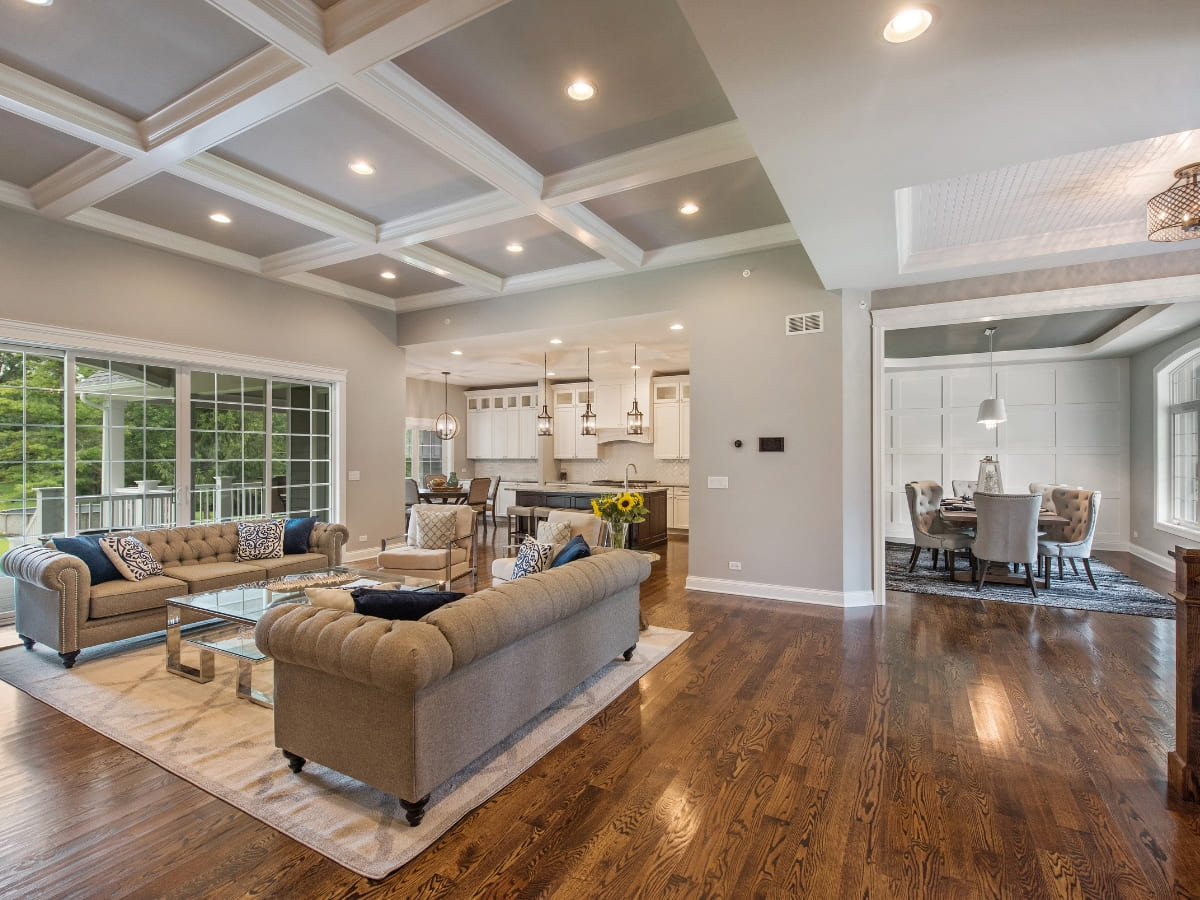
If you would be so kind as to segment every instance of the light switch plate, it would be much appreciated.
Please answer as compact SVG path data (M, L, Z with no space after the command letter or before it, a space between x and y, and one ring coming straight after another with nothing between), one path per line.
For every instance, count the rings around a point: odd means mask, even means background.
M729 481L728 476L709 476L707 480L708 486L711 489L727 489L729 485Z
M360 481L360 471L356 470L349 471L347 476L349 481Z

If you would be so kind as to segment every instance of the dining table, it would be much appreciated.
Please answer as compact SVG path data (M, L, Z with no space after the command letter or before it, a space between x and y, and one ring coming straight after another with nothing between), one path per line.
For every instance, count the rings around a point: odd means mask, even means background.
M435 489L431 488L418 488L419 498L422 502L448 504L462 504L466 502L469 494L468 487L463 486L456 488Z
M948 524L958 528L976 528L978 524L978 514L974 504L967 501L943 501L940 508L940 516ZM989 568L987 578L989 583L995 581L1008 584L1026 585L1025 575L1012 573L1007 564L1002 562L993 562ZM1040 533L1053 525L1068 524L1070 520L1049 509L1041 508L1038 517L1038 528ZM974 582L976 577L973 563L971 570L956 570L951 572L951 579L961 582ZM1050 583L1049 566L1047 564L1043 586L1049 589Z

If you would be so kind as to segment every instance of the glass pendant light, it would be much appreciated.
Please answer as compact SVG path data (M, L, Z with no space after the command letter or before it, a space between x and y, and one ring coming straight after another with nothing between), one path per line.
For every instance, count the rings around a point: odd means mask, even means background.
M537 436L549 436L553 434L553 419L551 415L548 411L547 401L550 388L548 381L548 355L544 353L544 385L545 393L543 396L543 403L541 411L537 418Z
M631 408L626 415L627 433L631 435L643 435L643 414L638 407L637 394L637 351L635 342L634 346L633 379L633 391L634 395Z
M583 436L593 436L597 434L597 417L593 410L591 401L592 389L590 375L590 346L587 349L587 374L588 394L589 400L586 405L585 411L581 416L581 420L582 426L580 434Z
M450 372L443 372L445 382L444 391L444 412L438 416L435 422L435 432L440 439L444 441L452 439L458 433L458 423L455 417L448 410L448 376Z
M995 328L989 328L984 330L989 339L989 398L982 401L978 410L977 423L982 424L989 430L994 429L1007 418L1004 400L996 397L996 386L993 371L992 359Z

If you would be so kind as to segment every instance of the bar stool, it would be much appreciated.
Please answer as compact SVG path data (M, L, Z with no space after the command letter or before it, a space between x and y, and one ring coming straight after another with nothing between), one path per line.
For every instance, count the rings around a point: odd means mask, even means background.
M511 546L517 542L513 538L518 534L525 536L530 534L533 528L534 514L534 507L527 506L509 505L507 509L508 521L508 542Z

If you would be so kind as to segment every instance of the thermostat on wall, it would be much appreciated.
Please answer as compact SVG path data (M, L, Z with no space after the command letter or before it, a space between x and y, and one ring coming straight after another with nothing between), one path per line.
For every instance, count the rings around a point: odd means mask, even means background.
M759 452L784 452L784 437L759 437Z

